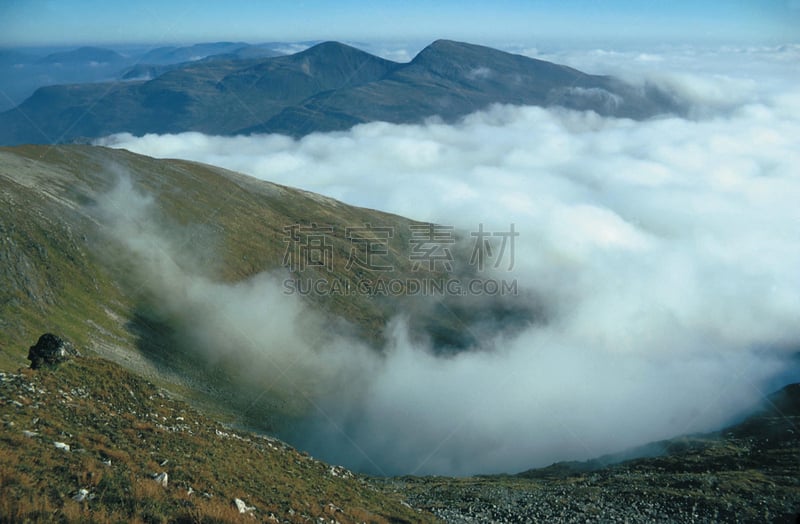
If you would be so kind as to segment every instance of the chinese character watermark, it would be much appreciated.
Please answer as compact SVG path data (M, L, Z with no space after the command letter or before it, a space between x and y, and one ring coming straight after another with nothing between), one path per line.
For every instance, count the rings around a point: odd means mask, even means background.
M307 226L296 224L284 227L284 232L288 235L283 239L287 246L283 259L283 265L294 272L303 271L309 267L325 268L329 272L333 272L333 246L327 243L327 235L333 233L333 226L319 226L315 222Z
M512 222L509 231L499 232L486 232L483 228L483 224L479 224L478 231L471 232L471 236L475 237L472 253L469 261L469 265L476 266L478 271L484 271L487 259L495 259L493 268L497 269L500 265L506 253L508 247L508 255L509 263L507 269L509 272L514 268L515 248L515 238L519 236L519 233L515 231L515 226ZM501 244L498 252L494 250L490 241L492 237L501 237Z
M350 270L354 267L370 271L394 271L394 266L379 263L381 259L389 256L389 240L394 237L394 227L374 227L367 222L363 227L347 227L345 231L345 237L351 241L351 249L345 269Z
M413 262L412 271L417 271L421 268L423 263L427 263L427 270L436 271L436 263L440 262L446 271L452 272L454 259L451 250L447 246L457 243L454 234L455 230L454 226L448 226L433 224L417 224L409 226L411 231L411 253L408 258Z
M456 260L452 248L457 242L456 227L429 223L409 225L408 256L412 272L426 271L439 275L421 278L391 278L387 273L395 271L396 252L391 251L390 242L395 236L395 227L364 223L363 226L345 227L344 240L349 242L349 253L343 269L352 275L346 278L337 277L297 279L285 281L285 293L328 295L344 295L361 294L374 296L453 295L474 295L517 294L517 280L511 281L475 278L463 281L457 278L442 278L441 271L452 273ZM334 273L334 257L344 249L334 250L336 243L334 226L312 223L303 225L298 223L283 227L286 248L282 264L295 274L310 268ZM515 243L520 234L511 223L507 231L486 231L483 224L479 224L477 230L469 233L473 240L469 264L474 269L473 276L489 267L498 268L505 262L508 272L513 269L515 262ZM387 275L379 278L370 278L366 272Z

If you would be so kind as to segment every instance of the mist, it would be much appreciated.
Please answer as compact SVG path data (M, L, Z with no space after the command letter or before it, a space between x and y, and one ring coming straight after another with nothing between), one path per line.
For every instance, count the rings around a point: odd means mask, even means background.
M229 168L255 177L318 192L345 202L473 231L482 223L488 230L505 231L512 223L519 232L513 270L498 269L498 277L512 279L547 306L548 318L510 335L498 333L486 347L443 357L414 337L402 312L390 323L382 356L347 335L347 328L332 329L296 297L283 295L273 274L232 285L217 283L177 263L170 224L152 223L152 212L140 212L136 221L110 220L112 233L141 264L140 280L156 295L176 328L191 333L203 358L223 360L231 353L231 340L242 342L256 365L241 373L244 381L280 370L274 387L290 398L304 398L303 417L282 436L323 459L373 473L457 474L513 472L562 460L585 459L674 435L720 428L757 404L770 390L800 378L796 357L800 347L800 101L794 66L786 58L795 48L731 49L701 55L688 70L681 54L654 55L641 62L663 66L629 71L629 77L658 82L692 105L688 116L638 121L600 117L595 113L497 105L448 125L434 119L420 125L364 124L345 132L310 135L298 140L283 136L115 135L98 143L158 157L179 157ZM616 55L585 54L596 66L625 62ZM732 58L758 52L759 64L735 69ZM126 200L147 208L146 195Z
M127 273L127 289L140 303L140 312L149 320L164 325L176 333L171 339L172 350L185 352L190 359L200 357L207 370L221 371L254 391L252 398L259 396L280 406L283 414L306 413L317 399L333 394L343 384L351 384L348 393L355 396L360 392L356 385L358 376L369 371L375 355L366 345L348 336L346 323L334 324L301 302L297 297L285 295L279 275L265 273L234 284L219 283L211 276L213 272L199 262L208 246L193 248L198 242L198 230L177 225L159 211L152 196L135 189L135 174L119 166L107 166L119 180L114 189L100 198L90 212L104 225L103 230L113 242L106 254ZM324 334L332 328L338 333L334 338Z

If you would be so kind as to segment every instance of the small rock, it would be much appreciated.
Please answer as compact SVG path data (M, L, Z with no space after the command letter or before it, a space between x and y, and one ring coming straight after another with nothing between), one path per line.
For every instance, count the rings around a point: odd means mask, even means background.
M256 508L252 506L248 506L242 499L234 498L234 503L237 509L241 514L246 513L254 512Z
M89 493L89 491L85 489L80 489L77 494L72 497L72 499L78 502L82 502L88 497Z
M71 448L68 444L61 442L54 441L54 446L58 449L69 452Z
M350 471L345 468L341 466L331 466L329 470L329 475L336 477L348 479L353 477L353 475Z
M165 471L154 476L154 480L158 483L163 487L166 488L168 484L168 475Z
M37 436L40 435L36 432L27 430L23 430L23 435L28 438L32 438Z
M46 333L41 336L35 345L29 348L28 358L31 362L30 368L35 369L39 369L44 365L52 367L57 365L75 356L79 356L78 351L73 348L70 344L59 337L50 333Z

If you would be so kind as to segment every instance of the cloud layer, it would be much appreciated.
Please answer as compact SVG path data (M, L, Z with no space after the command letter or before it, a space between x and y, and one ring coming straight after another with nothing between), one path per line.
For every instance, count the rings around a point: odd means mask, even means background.
M411 341L402 317L391 324L391 343L384 360L333 358L329 366L358 371L360 395L345 393L345 382L333 382L342 394L315 398L317 409L292 439L325 458L378 472L455 473L515 471L557 460L587 458L675 434L717 428L760 399L765 390L800 377L790 361L800 348L800 95L780 57L794 48L768 51L772 66L745 67L742 74L700 76L667 70L662 79L695 103L694 117L636 122L556 109L496 106L449 126L434 120L422 125L365 124L346 132L310 135L298 141L282 136L216 137L192 134L135 137L117 134L101 143L159 157L178 157L211 163L264 179L315 191L354 204L474 230L482 223L488 230L505 231L512 222L519 233L514 270L503 277L517 279L521 288L543 298L551 314L548 324L534 326L509 339L496 340L493 351L469 352L442 359ZM258 321L239 326L236 315L215 311L211 297L207 315L231 320L239 332L257 328ZM724 70L726 62L706 59L710 69ZM677 62L676 56L654 56L648 61Z

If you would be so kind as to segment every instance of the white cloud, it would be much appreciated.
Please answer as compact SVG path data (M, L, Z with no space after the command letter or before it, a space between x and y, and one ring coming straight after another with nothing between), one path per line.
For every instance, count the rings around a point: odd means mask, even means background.
M314 134L297 141L281 136L213 137L192 133L163 136L115 135L102 143L158 157L179 157L211 163L266 179L311 190L355 204L474 230L480 222L489 229L504 230L513 222L520 234L513 277L548 305L549 321L497 342L495 350L438 358L409 341L401 318L392 326L394 337L386 359L363 384L371 393L352 403L320 400L326 411L360 448L358 452L323 420L311 420L312 430L298 438L327 457L357 463L365 453L387 471L465 473L518 470L560 459L585 458L684 432L716 428L760 397L760 391L798 373L786 361L800 346L800 138L800 95L781 60L786 50L737 50L738 56L770 57L771 67L749 66L724 74L671 76L673 89L684 89L702 110L692 120L674 117L641 122L604 118L594 114L526 107L496 106L451 126L433 121L423 125L366 124L341 133ZM643 62L664 65L687 61L688 51ZM717 62L706 56L709 70L726 69Z
M273 48L275 52L282 54L289 55L301 52L312 46L306 43L282 43Z
M480 66L472 69L468 72L466 76L471 80L478 79L483 79L483 80L491 78L495 73L489 68L484 66Z

